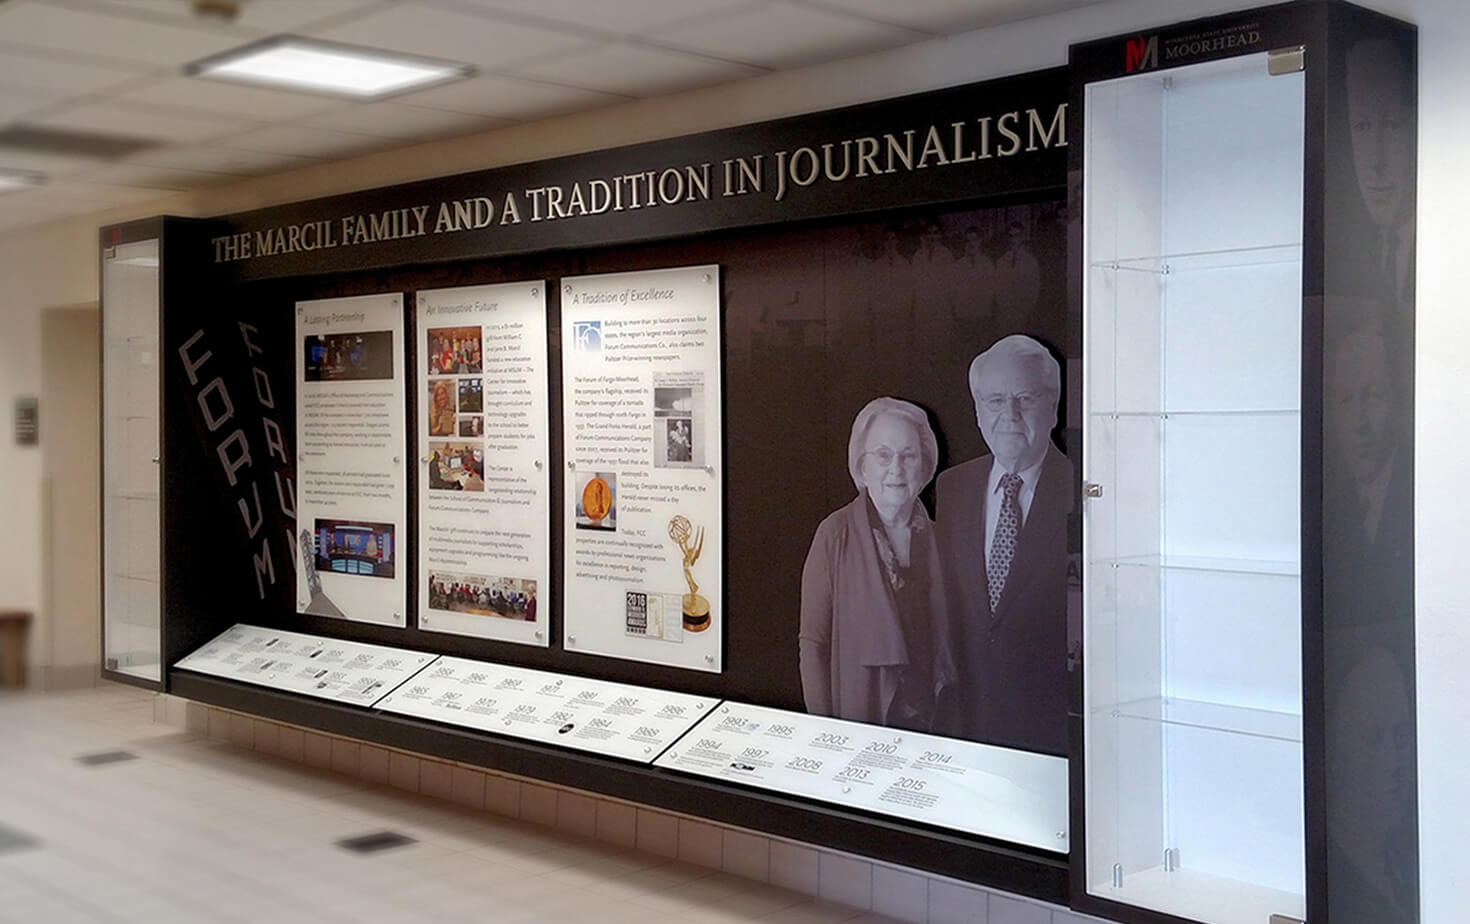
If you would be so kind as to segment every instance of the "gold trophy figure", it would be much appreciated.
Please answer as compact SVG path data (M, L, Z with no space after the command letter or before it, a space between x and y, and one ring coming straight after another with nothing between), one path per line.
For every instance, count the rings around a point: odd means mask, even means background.
M703 543L703 528L695 529L687 518L681 515L677 515L669 521L668 534L683 552L683 570L690 591L682 597L683 626L686 631L701 632L708 628L711 621L709 600L698 594L698 586L693 577L691 569L701 555ZM692 537L694 546L689 545Z

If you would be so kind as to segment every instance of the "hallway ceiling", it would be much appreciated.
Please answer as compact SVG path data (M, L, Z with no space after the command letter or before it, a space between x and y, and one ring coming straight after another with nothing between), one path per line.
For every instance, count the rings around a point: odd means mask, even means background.
M0 195L0 231L317 163L700 87L857 55L1093 3L1099 0L237 0L234 20L200 15L195 6L220 6L219 0L0 0L0 169L44 173L44 185ZM282 32L471 64L478 72L468 79L370 102L245 86L184 76L188 63Z

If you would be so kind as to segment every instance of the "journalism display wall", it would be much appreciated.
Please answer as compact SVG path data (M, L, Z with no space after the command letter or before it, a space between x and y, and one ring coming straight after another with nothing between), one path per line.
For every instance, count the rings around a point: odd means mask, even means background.
M1362 779L1412 780L1412 639L1411 442L1400 425L1412 388L1412 174L1401 143L1412 45L1384 22L1333 2L1296 4L1081 46L1070 76L1055 70L759 125L243 213L186 226L193 278L161 273L175 295L163 321L163 681L224 705L519 773L723 820L1131 920L1253 921L1262 912L1329 920L1415 921L1411 781L1376 799ZM1111 96L1082 84L1142 76Z
M297 519L301 562L297 572L297 603L300 610L313 615L402 627L407 623L406 472L405 360L402 295L395 294L299 302L296 307L297 387Z
M709 265L657 271L567 278L562 290L563 440L565 459L563 498L565 646L574 650L714 672L723 670L724 442L719 266Z
M550 518L546 282L532 282L418 291L415 296L418 349L417 403L418 491L418 627L425 630L546 646L550 644Z

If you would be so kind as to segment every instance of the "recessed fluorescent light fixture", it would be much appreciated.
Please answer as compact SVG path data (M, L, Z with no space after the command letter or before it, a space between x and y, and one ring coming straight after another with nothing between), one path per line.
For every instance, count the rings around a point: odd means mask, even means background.
M46 182L46 176L38 172L0 168L0 194L13 192L42 185Z
M475 70L469 65L293 36L277 36L189 64L184 71L190 75L282 89L307 91L363 99L374 98L470 76Z

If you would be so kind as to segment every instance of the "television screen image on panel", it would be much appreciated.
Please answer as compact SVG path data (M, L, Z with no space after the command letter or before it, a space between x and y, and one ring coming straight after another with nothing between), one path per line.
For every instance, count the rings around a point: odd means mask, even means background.
M390 524L365 522L317 519L316 524L316 563L318 571L385 578L394 578L395 566L394 526Z

